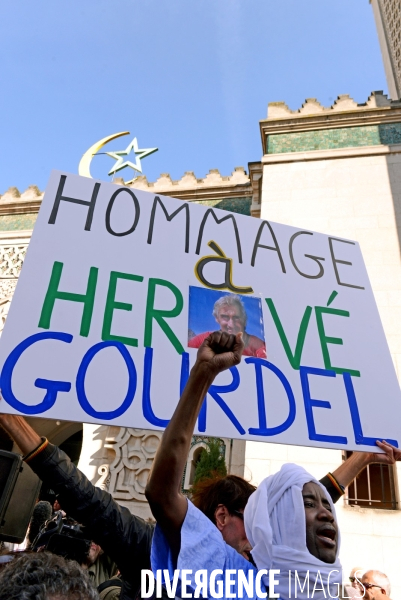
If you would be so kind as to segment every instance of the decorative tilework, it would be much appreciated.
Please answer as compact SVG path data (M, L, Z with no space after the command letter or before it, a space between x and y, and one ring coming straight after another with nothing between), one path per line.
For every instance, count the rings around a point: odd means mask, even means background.
M395 123L393 124L385 124L364 126L310 131L272 135L267 135L267 153L271 154L317 150L335 149L349 147L364 147L362 146L401 144L401 123Z
M252 197L235 197L233 198L225 198L223 199L195 201L195 202L204 206L207 206L224 210L249 216L251 215L251 211Z
M32 230L38 214L21 214L19 215L4 215L0 216L0 231L28 230Z

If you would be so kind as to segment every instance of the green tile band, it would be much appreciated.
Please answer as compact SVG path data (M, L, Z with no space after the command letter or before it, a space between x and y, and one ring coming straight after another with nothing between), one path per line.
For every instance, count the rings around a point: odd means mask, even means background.
M35 222L37 218L37 214L21 214L19 215L6 215L0 216L0 231L28 230L33 229Z
M232 212L249 216L251 215L251 209L252 197L231 197L233 198L228 198L212 200L207 200L195 201L195 202L204 206L221 209Z
M401 123L395 123L393 124L385 124L364 126L310 131L270 135L267 136L267 154L274 154L294 152L302 152L314 150L324 150L351 147L357 147L381 145L401 144Z

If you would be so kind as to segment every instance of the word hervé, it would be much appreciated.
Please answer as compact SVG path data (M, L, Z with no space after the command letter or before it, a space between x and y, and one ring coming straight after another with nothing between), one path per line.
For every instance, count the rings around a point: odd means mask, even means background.
M327 258L313 254L299 253L297 241L301 236L315 236L312 232L303 230L297 231L288 239L288 251L290 264L286 264L283 257L283 249L280 245L272 225L267 220L262 220L252 244L252 252L250 262L251 268L256 266L262 251L272 252L278 263L283 274L287 273L288 268L292 269L302 277L309 279L319 279L325 275L324 263ZM140 203L132 189L123 187L118 189L110 196L105 213L105 229L111 236L122 237L134 234L141 217ZM91 231L92 224L100 189L102 184L96 181L90 198L74 198L64 194L64 190L67 179L67 175L61 175L57 191L48 221L48 225L54 225L59 218L60 204L66 202L87 207L86 218L83 224L84 231ZM166 221L170 222L182 212L185 219L184 252L189 254L191 241L191 203L183 202L181 206L169 214L169 213L159 196L155 196L150 214L147 243L151 245L154 238L154 230L157 214L163 213ZM327 236L330 262L338 285L361 290L366 289L358 282L352 281L349 269L346 276L340 269L339 265L352 268L352 261L338 258L336 252L340 244L343 250L345 245L356 246L354 242L334 237ZM236 218L232 213L219 218L213 209L209 208L205 211L196 235L195 255L199 255L207 224L211 217L217 225L227 221L231 223L233 230L237 252L238 262L243 264L243 255L241 238ZM127 195L133 201L134 215L132 221L124 231L117 231L112 228L111 219L114 207L118 200ZM310 273L300 269L299 258L308 258L311 262L311 268ZM264 254L264 262L268 255ZM210 283L209 287L217 287ZM245 243L250 244L248 238Z

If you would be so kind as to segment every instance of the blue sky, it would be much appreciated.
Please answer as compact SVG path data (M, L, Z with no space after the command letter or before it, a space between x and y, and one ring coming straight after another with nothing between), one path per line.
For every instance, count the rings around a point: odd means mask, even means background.
M52 167L76 173L79 161L86 149L99 139L115 132L127 130L133 134L111 143L106 150L123 150L135 134L141 147L159 146L159 151L143 160L144 172L151 182L166 171L176 180L189 170L201 178L212 168L218 168L223 175L229 175L235 167L261 158L261 147L258 121L265 117L267 102L283 100L294 110L309 96L329 106L339 94L348 93L359 102L364 102L372 90L387 89L372 11L369 0L171 0L70 0L63 2L52 0L4 0L0 23L0 195L13 185L22 191L32 183L44 189ZM93 175L108 181L107 172L115 163L110 157L96 157L93 162ZM125 180L133 176L126 171Z

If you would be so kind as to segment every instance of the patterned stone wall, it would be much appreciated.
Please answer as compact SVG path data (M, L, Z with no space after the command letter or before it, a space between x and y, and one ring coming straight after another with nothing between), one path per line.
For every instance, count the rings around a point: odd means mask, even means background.
M10 278L15 279L19 276L25 256L27 248L27 244L5 244L0 246L0 276L4 281L4 278Z
M109 479L107 488L114 498L118 500L147 502L144 493L151 466L163 432L138 429L126 427L109 427L114 430L114 435L109 435L106 439L105 447L114 450L114 459L110 464L106 463L99 468L100 479L105 482ZM101 485L99 480L96 485Z
M18 278L21 269L28 245L28 243L10 243L10 241L0 242L0 335L1 335Z
M96 485L110 492L116 500L142 502L146 502L145 489L152 463L162 436L162 432L124 427L109 426L103 446L106 450L111 450L112 454L107 453L107 459L98 467L97 472L100 478L96 481ZM190 450L182 481L182 490L185 494L189 494L192 483L191 472L193 468L194 451L203 448L207 449L212 438L195 434L192 439ZM226 460L227 468L229 467L230 453L229 449L230 439L219 439L221 454Z
M147 519L152 516L144 494L146 484L150 469L162 435L162 431L154 431L109 425L101 425L83 424L83 444L78 466L81 471L97 486L111 493L118 503L128 508L135 514ZM244 476L245 443L243 440L235 440L224 438L219 438L221 453L225 459L227 471L232 474ZM182 482L182 489L184 493L188 493L191 487L193 473L200 451L207 448L211 438L200 435L193 436Z
M275 154L293 152L301 152L315 150L324 150L351 147L364 147L385 144L383 145L401 144L401 123L395 123L393 124L384 124L355 127L350 127L321 130L306 131L273 135L267 135L267 150L268 154Z

